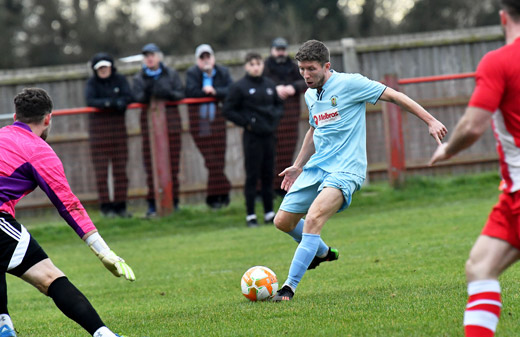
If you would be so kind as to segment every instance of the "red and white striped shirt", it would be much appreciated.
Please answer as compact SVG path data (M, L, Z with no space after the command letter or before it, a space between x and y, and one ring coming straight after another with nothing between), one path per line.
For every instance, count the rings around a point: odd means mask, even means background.
M497 149L499 156L502 177L504 181L504 192L510 193L520 190L520 61L520 38L517 38L514 42L486 54L480 62L476 74L476 86L468 106L481 108L493 113L493 128L497 144Z

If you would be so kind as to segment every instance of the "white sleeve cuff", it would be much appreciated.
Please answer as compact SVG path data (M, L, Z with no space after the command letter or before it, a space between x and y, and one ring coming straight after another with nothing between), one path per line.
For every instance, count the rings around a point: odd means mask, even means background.
M88 246L97 254L107 251L111 250L110 249L98 232L96 232L88 237L85 241Z

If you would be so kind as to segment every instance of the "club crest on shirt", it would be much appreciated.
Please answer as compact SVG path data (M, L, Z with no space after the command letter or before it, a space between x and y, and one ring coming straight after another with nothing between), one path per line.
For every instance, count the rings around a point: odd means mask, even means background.
M256 89L254 88L250 88L249 90L249 94L252 95L256 92Z
M321 127L339 120L341 120L341 117L339 113L337 108L332 108L334 109L330 109L314 114L313 117L314 121L317 127Z
M337 105L337 101L338 97L335 95L334 94L331 98L331 105L332 107L336 107Z
M266 91L267 95L273 95L274 92L272 88L267 88Z

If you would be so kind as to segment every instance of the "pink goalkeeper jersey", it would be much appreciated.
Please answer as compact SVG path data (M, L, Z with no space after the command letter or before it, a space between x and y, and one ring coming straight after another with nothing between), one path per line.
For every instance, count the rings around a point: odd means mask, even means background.
M42 139L33 133L28 125L16 121L14 124L0 129L0 212L6 212L15 217L15 206L21 198L30 193L38 186L44 191L65 220L76 232L80 237L92 230L96 229L84 208L78 199L72 192L65 175L62 163L51 147Z

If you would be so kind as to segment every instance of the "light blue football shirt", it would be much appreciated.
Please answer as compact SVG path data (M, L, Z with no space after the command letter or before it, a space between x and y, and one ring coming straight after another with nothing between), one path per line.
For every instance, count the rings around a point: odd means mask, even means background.
M382 83L371 80L359 74L349 74L332 71L332 75L325 83L320 93L315 89L308 89L305 94L305 99L309 112L309 123L315 129L313 139L316 152L311 157L305 166L307 168L318 167L327 172L343 172L353 174L365 178L367 166L366 145L366 102L375 104L386 88Z

